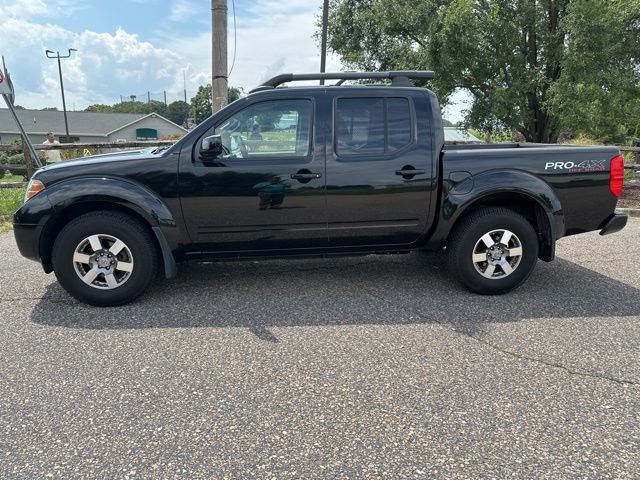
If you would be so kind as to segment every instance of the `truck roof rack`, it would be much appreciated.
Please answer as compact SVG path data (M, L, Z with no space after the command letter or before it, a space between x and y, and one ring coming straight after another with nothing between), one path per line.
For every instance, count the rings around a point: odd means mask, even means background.
M395 71L373 72L364 72L346 71L348 72L324 73L312 73L298 74L288 73L278 75L268 80L261 85L251 90L250 93L264 90L274 88L284 83L295 81L322 80L339 80L337 85L341 85L345 80L378 79L390 79L392 82L392 86L412 86L410 79L434 79L436 74L432 71Z

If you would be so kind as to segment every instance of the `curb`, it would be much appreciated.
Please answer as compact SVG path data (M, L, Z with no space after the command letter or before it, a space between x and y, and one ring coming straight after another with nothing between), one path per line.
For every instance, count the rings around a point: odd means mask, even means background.
M640 217L640 209L630 208L616 208L617 213L618 212L627 214L630 217Z

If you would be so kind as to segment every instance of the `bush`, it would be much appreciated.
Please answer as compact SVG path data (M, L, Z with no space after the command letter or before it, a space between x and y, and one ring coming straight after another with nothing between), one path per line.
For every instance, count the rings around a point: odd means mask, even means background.
M160 140L174 140L176 141L181 139L186 134L182 133L174 133L161 137Z
M563 144L576 145L600 145L603 143L600 141L585 135L580 134L576 137L562 142Z
M62 160L70 160L84 157L89 155L85 155L85 150L88 150L90 155L94 155L101 153L98 149L70 149L68 150L61 150L61 156Z
M16 154L8 156L7 159L7 163L15 165L24 165L25 163L24 155L21 152L20 154Z

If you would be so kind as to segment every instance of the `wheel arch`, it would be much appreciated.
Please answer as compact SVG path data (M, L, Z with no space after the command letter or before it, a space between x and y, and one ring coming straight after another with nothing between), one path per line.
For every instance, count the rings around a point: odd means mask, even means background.
M95 179L79 178L46 189L55 213L48 218L41 231L38 249L43 266L47 273L52 271L51 259L54 242L61 230L72 220L83 214L102 210L115 211L125 214L135 219L151 231L161 256L162 265L167 278L174 277L177 269L172 250L175 246L178 236L176 223L168 207L158 198L142 186L125 181L105 178Z
M447 237L447 243L455 228L466 218L474 212L482 208L491 207L499 207L511 210L519 214L527 220L533 227L538 235L539 255L540 259L546 261L552 261L555 255L555 239L556 233L554 227L555 221L552 214L548 213L538 201L530 196L521 193L507 192L495 192L476 199L468 205L455 220Z
M525 217L532 225L538 234L540 258L545 261L552 261L555 255L555 241L564 235L565 229L564 216L560 201L553 189L544 181L529 173L516 170L496 170L472 177L473 188L467 193L459 194L456 190L456 185L445 185L445 193L437 229L429 243L431 248L441 248L446 245L456 225L469 214L479 208L497 206L513 210Z

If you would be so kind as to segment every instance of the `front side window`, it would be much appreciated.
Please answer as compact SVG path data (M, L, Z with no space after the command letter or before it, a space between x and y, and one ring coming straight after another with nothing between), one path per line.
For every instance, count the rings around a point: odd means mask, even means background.
M412 116L408 98L341 98L337 100L335 120L335 146L337 155L366 155L391 153L404 147L412 142Z
M232 116L216 127L213 133L221 136L224 152L220 158L241 158L254 159L280 157L304 157L310 154L310 141L312 106L312 101L305 99L266 101L251 105Z

